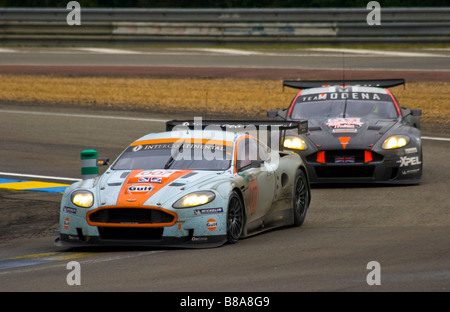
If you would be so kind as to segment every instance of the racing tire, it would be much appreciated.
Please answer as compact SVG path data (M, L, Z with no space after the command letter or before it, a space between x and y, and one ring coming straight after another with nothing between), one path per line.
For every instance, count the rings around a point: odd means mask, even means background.
M294 226L301 226L304 222L308 208L310 200L310 191L308 183L308 179L303 170L298 169L296 175L294 183L293 204L294 222Z
M227 242L232 244L237 242L243 233L245 216L244 218L244 206L242 201L240 197L236 191L233 191L229 197L227 213Z

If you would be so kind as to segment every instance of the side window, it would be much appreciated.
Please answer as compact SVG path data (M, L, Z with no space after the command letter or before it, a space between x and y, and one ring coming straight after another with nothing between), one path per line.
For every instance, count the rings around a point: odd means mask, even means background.
M237 149L236 162L236 169L239 170L249 166L251 163L249 149L249 139L244 139L239 142Z
M267 147L253 138L247 138L240 141L237 151L236 168L237 170L244 169L256 163L253 161L264 161L268 159L268 154Z
M269 148L264 144L260 142L258 142L258 160L265 161L267 161L269 158L270 153Z

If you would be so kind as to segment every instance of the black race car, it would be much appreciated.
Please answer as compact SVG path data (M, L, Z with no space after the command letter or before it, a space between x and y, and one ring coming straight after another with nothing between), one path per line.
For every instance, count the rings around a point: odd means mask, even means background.
M288 108L268 112L269 118L281 118L287 120L308 120L308 133L301 135L287 135L284 141L284 148L297 151L302 157L307 168L311 184L324 183L380 183L413 184L420 183L422 172L422 151L420 127L421 110L401 107L388 88L406 83L403 79L385 79L379 80L323 81L284 81L283 86L300 89Z

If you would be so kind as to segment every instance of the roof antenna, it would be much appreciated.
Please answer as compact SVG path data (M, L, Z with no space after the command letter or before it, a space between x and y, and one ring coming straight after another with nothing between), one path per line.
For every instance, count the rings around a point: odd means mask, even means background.
M206 91L205 98L205 104L206 108L205 106L206 111L205 114L206 112L205 117L207 120L208 116L208 91Z
M345 86L345 50L342 50L342 63L343 61L342 68L342 74L343 86Z

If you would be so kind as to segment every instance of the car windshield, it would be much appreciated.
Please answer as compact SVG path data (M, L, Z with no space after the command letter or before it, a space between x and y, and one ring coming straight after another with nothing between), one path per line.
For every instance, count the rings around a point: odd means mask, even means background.
M384 119L395 119L398 115L394 103L389 101L383 101L377 100L373 101L367 100L334 100L312 101L302 102L299 97L296 102L290 116L293 119L321 119L335 117L340 117L344 118L351 117Z
M231 162L232 146L227 146L211 144L175 143L160 143L156 144L147 144L130 146L113 164L112 169L117 170L135 170L142 169L146 170L155 169L179 169L202 170L218 170L222 171L230 168Z

